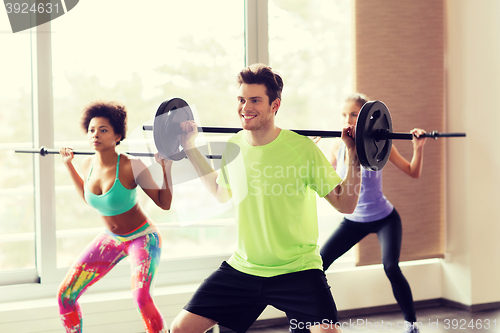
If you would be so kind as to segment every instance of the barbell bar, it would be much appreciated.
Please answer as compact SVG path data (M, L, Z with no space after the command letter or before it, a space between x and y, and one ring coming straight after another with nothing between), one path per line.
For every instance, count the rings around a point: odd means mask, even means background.
M341 137L342 132L338 131L316 130L291 130L301 135L313 137ZM211 133L228 134L233 134L238 132L242 130L242 128L228 127L198 127L199 132ZM413 136L411 133L387 133L381 131L374 136L379 140L395 139L398 140L412 140ZM432 138L436 140L440 137L465 137L467 133L441 133L437 131L433 131L428 133L423 133L420 137ZM143 125L143 131L153 131L153 125Z
M45 156L51 154L59 154L59 150L53 149L48 149L42 145L39 149L16 149L14 153L25 153L40 154L41 156ZM126 152L126 154L139 157L152 157L156 154L148 152ZM96 151L81 151L75 150L72 152L76 155L94 155ZM223 157L220 155L204 155L210 159L220 159Z
M390 113L386 105L380 101L369 101L362 106L357 119L355 140L357 152L361 164L365 169L373 171L382 170L389 158L393 140L413 140L413 133L393 133L392 128L392 122ZM153 125L144 125L143 130L148 131L152 130L155 144L159 153L165 158L176 160L186 157L185 153L182 149L181 140L182 130L179 123L194 119L191 109L185 100L178 98L173 98L162 102L156 113ZM298 134L306 136L327 137L341 137L342 132L338 131L310 130L291 130ZM241 128L221 127L198 127L198 132L211 133L236 133L242 130ZM436 139L440 137L466 137L465 133L441 133L435 131L423 134L423 137L430 137Z

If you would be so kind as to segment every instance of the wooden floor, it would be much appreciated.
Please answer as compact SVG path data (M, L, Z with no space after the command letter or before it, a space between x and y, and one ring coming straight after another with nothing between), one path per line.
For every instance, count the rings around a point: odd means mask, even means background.
M486 332L491 333L500 333L500 309L488 311L476 312L472 313L465 311L443 307L432 307L434 308L417 309L417 315L421 333L482 333ZM343 324L342 333L358 333L373 332L390 333L403 332L402 326L404 321L402 315L398 312L393 312L375 315L360 316L356 318L341 318L340 321ZM260 328L253 328L248 331L250 333L285 333L289 332L289 328L287 324L277 326Z

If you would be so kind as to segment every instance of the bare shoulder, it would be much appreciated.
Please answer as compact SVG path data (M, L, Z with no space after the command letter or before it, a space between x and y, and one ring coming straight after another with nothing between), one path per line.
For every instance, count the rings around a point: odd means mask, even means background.
M87 156L83 159L83 163L82 164L84 167L89 166L92 162L94 158L94 157L92 154L91 156Z
M124 164L131 166L144 165L144 163L139 157L130 155L126 153L120 153L121 158L121 162L122 160Z
M94 157L92 154L91 156L87 156L83 159L82 166L84 174L88 174L89 171L94 158Z
M139 173L148 167L145 164L139 157L130 155L125 153L120 153L122 160L119 164L123 164L123 168L128 172L132 172L135 174L141 174Z
M132 163L132 161L134 161L141 160L138 157L130 155L126 153L121 152L120 154L121 158L121 162L122 161L125 163Z

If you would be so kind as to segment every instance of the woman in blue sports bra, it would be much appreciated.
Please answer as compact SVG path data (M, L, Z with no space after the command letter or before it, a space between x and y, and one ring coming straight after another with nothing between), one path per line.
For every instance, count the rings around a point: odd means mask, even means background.
M325 243L321 249L324 270L326 271L332 263L370 233L376 233L379 241L382 254L382 260L386 274L391 283L395 298L405 317L405 333L418 333L418 328L414 325L416 318L410 286L399 268L399 260L402 236L402 226L400 216L391 203L387 200L382 191L382 172L362 169L362 184L357 207L352 214L346 215L336 230ZM403 158L393 144L389 160L397 167L408 175L414 178L420 177L422 167L425 138L417 138L426 131L419 129L414 129L410 132L415 135L413 141L413 156L410 162ZM355 94L347 98L341 113L344 125L355 125L360 109L368 100L363 94ZM339 141L333 145L329 160L342 178L346 172L346 166L344 162L345 154L345 147Z
M106 229L96 237L80 255L68 272L58 291L60 316L67 333L82 333L82 314L77 300L84 291L103 277L123 258L130 256L132 268L132 290L135 303L142 318L147 333L166 333L167 329L162 316L153 302L150 289L161 256L161 235L137 202L137 186L141 187L146 194L162 209L169 210L172 200L171 161L162 159L155 153L155 159L163 168L163 183L161 189L157 185L147 167L140 159L116 151L116 147L126 136L126 111L124 106L113 102L95 102L86 107L81 122L82 128L87 132L89 141L96 153L83 161L83 172L86 177L82 178L71 163L74 157L71 148L62 148L60 152L63 161L69 172L78 193L82 199L97 210Z

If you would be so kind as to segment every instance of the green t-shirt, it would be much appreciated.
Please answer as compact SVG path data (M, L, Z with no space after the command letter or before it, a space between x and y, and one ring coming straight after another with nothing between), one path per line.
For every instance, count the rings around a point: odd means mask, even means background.
M258 276L267 277L310 269L322 269L322 262L317 244L318 232L316 193L322 198L333 190L341 180L320 149L308 138L287 130L282 130L273 142L263 146L252 146L247 142L245 131L241 131L230 139L223 155L221 171L217 180L218 185L231 189L236 216L238 240L237 248L228 262L234 268L245 273Z

